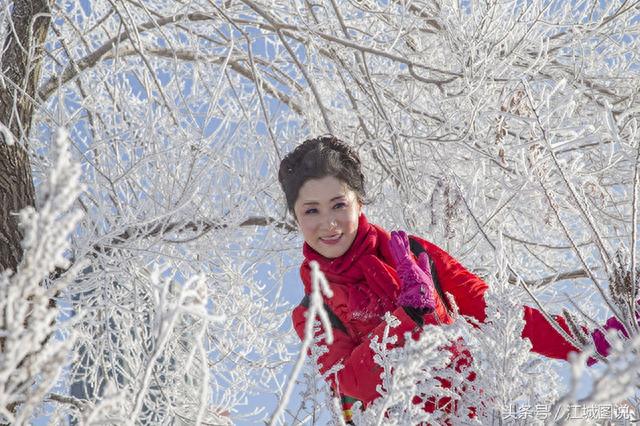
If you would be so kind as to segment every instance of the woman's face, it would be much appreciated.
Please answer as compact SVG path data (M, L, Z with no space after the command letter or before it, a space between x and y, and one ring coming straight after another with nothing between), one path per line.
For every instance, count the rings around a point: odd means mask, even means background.
M354 191L349 188L347 184L332 176L328 176L318 179L310 179L303 184L299 191L298 197L294 205L295 216L306 243L326 258L337 258L346 252L354 241L358 228L358 219L361 212L361 205Z

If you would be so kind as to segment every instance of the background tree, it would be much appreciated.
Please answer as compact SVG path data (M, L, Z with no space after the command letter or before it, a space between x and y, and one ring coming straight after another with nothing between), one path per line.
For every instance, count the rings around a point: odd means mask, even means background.
M594 325L613 313L636 334L638 181L638 4L627 1L440 2L309 1L275 2L257 0L165 1L110 0L91 2L8 2L0 13L3 43L0 110L4 141L0 146L1 245L2 269L19 270L21 232L12 214L26 205L43 206L48 198L46 174L54 165L51 145L57 128L68 128L73 158L80 164L85 190L75 202L82 214L65 255L70 265L83 265L58 297L75 342L76 362L70 362L62 380L87 387L83 404L73 404L59 391L54 408L82 419L124 418L153 423L178 418L242 419L249 396L281 386L283 366L290 360L286 299L295 300L301 289L283 292L284 279L300 262L300 242L291 219L286 217L275 174L280 157L306 136L332 132L355 146L363 157L372 203L366 209L373 221L389 228L400 227L431 239L483 276L498 275L494 259L499 246L507 282L520 285L551 311L567 306L579 322ZM204 292L208 301L204 311L179 310ZM52 279L68 274L62 267ZM185 375L176 367L189 366Z
M22 234L17 224L16 213L26 207L35 205L34 189L27 143L35 106L34 100L41 71L43 55L43 45L48 32L50 23L49 4L48 0L29 1L14 1L12 9L5 9L6 15L11 10L11 15L8 24L4 18L0 21L3 26L3 49L0 58L0 127L0 137L4 143L0 143L0 199L2 203L0 216L0 271L9 268L15 270L22 254L21 242Z

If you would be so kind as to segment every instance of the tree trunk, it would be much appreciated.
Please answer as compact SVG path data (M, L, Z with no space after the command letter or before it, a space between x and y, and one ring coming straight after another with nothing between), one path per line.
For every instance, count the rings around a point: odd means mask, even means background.
M22 256L22 233L18 226L16 213L25 207L35 205L35 196L27 144L35 102L36 90L40 75L43 55L43 47L50 24L49 0L15 0L0 63L2 74L0 82L0 122L4 131L0 133L0 271L11 268L14 272ZM5 140L9 132L13 138L12 142Z

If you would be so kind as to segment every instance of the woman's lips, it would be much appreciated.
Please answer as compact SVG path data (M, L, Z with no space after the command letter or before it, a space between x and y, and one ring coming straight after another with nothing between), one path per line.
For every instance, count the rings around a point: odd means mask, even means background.
M329 237L320 237L320 241L325 244L330 245L334 245L338 243L341 239L342 238L342 234L338 235L337 235Z

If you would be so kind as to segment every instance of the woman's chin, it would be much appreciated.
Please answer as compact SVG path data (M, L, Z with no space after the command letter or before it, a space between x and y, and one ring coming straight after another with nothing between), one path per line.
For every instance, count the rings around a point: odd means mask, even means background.
M327 244L323 244L321 241L315 248L317 252L326 258L333 259L339 257L345 253L347 248L345 248L341 241L339 244L332 244L334 245Z

